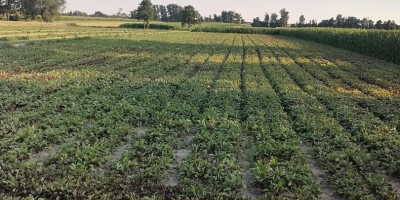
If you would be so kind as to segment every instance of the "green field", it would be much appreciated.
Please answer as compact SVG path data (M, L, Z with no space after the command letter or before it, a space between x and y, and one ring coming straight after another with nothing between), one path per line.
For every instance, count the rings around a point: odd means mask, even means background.
M399 199L400 161L400 66L356 53L312 42L282 36L150 30L69 26L62 24L45 26L27 23L22 26L1 26L0 35L0 121L0 199L243 199Z

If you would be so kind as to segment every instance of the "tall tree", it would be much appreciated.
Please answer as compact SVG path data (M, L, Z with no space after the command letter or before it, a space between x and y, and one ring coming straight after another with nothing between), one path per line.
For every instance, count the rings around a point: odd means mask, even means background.
M222 16L219 15L219 16L216 14L214 14L214 22L222 22Z
M222 22L227 23L228 21L228 12L226 11L222 11L221 14Z
M153 5L153 20L156 21L160 21L161 17L160 14L160 10L158 5Z
M238 24L241 23L242 18L241 14L237 13L235 13L233 17L234 17L234 23Z
M372 20L368 20L368 28L370 29L374 29L374 21Z
M170 4L166 6L169 18L169 21L172 22L176 22L181 21L181 12L183 9L182 7L176 4Z
M304 15L301 15L299 18L299 27L303 27L305 24L306 19L305 19Z
M37 6L44 22L48 22L52 21L59 16L60 16L61 12L65 9L66 0L37 0Z
M368 19L367 18L363 18L360 22L361 28L363 29L367 29L368 27Z
M25 17L25 20L28 20L28 18L31 18L31 20L34 20L38 13L38 10L36 6L37 2L37 0L20 0L21 7L21 11Z
M383 28L383 24L382 20L378 20L376 24L376 28L378 29L382 29Z
M166 22L168 21L168 14L166 6L162 5L159 5L160 15L161 15L160 18L161 16L161 21Z
M271 15L270 24L271 27L277 27L278 23L278 15L276 13L272 13Z
M268 27L270 22L270 17L268 13L265 13L264 22L266 25L266 27Z
M228 14L228 21L227 19L228 23L234 23L234 19L235 11L229 11Z
M136 9L132 11L131 10L131 14L130 18L133 19L137 19L138 13L137 9Z
M188 25L189 30L190 29L192 25L199 23L200 23L200 17L201 17L198 11L196 11L194 7L190 5L187 6L186 5L181 13L181 17L182 21L181 20L182 27L186 25Z
M281 17L279 21L281 26L284 27L286 27L288 23L289 17L289 12L285 10L285 8L284 8L282 9L281 9L280 13Z
M10 15L12 11L15 7L18 2L19 1L13 0L0 0L0 6L2 13L6 15L6 20L8 21L10 19Z
M253 23L250 25L253 27L260 27L261 25L261 21L259 17L257 17L253 19Z
M137 7L138 14L138 18L139 20L143 20L144 29L148 28L149 26L149 21L153 19L153 9L152 4L150 0L143 0L139 5L138 9Z
M338 14L336 17L336 26L339 27L343 27L344 22L342 14Z
M361 23L361 20L355 17L348 17L344 23L344 27L349 28L359 28Z
M334 27L335 25L335 20L332 16L332 18L328 20L328 25L327 23L328 27Z

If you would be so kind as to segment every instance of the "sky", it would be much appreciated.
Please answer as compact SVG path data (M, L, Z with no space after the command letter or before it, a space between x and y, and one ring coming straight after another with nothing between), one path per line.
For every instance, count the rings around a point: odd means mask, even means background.
M395 20L399 25L400 21L400 0L310 0L276 0L272 1L268 0L152 0L152 3L160 5L177 4L182 6L191 5L199 11L202 16L207 16L215 14L220 15L222 10L232 10L240 13L245 20L250 22L254 18L259 16L262 20L266 12L270 14L276 12L279 16L279 11L284 7L289 13L289 23L296 23L301 15L305 16L307 22L315 18L319 22L323 19L327 19L334 17L338 14L345 16L354 16L361 19L365 17L377 21ZM122 8L125 13L129 14L131 10L136 9L141 0L67 0L65 12L74 11L76 10L92 14L96 11L100 11L109 15L114 14L118 12L118 8Z

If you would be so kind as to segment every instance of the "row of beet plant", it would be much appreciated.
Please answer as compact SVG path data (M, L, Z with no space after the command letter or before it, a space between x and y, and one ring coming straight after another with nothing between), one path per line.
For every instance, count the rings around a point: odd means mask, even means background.
M9 91L13 95L6 96L7 102L15 102L11 98L18 98L18 94L26 93L30 96L24 106L7 106L13 110L1 116L7 119L2 127L2 146L0 176L3 181L0 183L6 195L25 197L29 196L51 198L86 198L113 195L113 191L109 191L105 185L123 183L118 181L110 182L119 178L109 176L108 163L114 159L118 147L122 145L121 141L127 142L132 137L137 138L137 134L134 130L136 126L157 122L157 116L153 113L164 109L174 89L172 77L184 77L188 70L172 71L172 69L188 63L193 51L198 52L204 48L200 45L206 42L204 37L199 39L197 48L188 50L184 48L177 48L181 55L177 66L168 65L169 60L160 61L159 65L148 65L154 72L150 75L145 71L140 71L133 75L122 75L117 72L100 73L94 69L66 70L62 73L56 70L45 74L48 78L37 72L12 74L5 70L9 77L2 79L2 83L12 83L18 87L15 91ZM171 160L171 146L175 146L174 131L163 126L151 130L138 142L163 139L165 135L170 135L168 142L161 147L155 147L153 154L161 149L165 149L164 164L153 166L159 170L163 166L168 167ZM144 162L130 161L127 166L140 166L143 171L137 177L149 177L155 171L149 171ZM40 94L41 90L47 87L54 87L54 94ZM41 157L35 155L42 150L50 155ZM36 90L30 91L28 86L38 82ZM146 161L150 162L158 162L157 158L149 156ZM197 45L189 36L186 40ZM156 182L161 179L157 175L157 179L148 179ZM64 81L68 84L60 86ZM66 42L65 49L69 46ZM139 143L138 148L144 143ZM115 48L110 44L109 48ZM193 65L198 63L193 61Z
M350 199L371 198L390 199L394 199L398 198L390 184L386 183L385 179L374 171L377 162L370 154L355 141L351 133L347 132L333 116L331 111L318 101L318 99L305 92L292 78L288 73L289 69L294 70L297 66L291 58L281 52L272 40L267 37L260 37L256 42L260 52L262 63L266 77L270 80L274 89L280 97L282 104L293 121L293 127L297 133L301 136L304 141L313 146L313 152L321 165L326 171L328 176L324 177L333 185L335 192ZM306 87L312 87L311 84Z
M211 64L203 68L205 80L198 80L205 82L210 89L206 92L206 98L201 109L201 117L198 125L198 129L192 140L190 147L192 153L182 164L180 171L180 176L186 181L190 182L195 185L207 184L207 187L197 187L199 194L209 191L208 196L215 196L224 194L229 195L236 195L244 185L241 179L241 169L239 163L239 158L242 152L241 148L237 148L237 144L240 143L241 128L240 123L240 63L240 38L235 38L230 46L224 51L225 53L216 55Z
M312 172L308 164L308 159L301 150L299 138L291 127L290 121L283 108L280 103L279 97L275 92L269 82L264 75L258 55L258 51L251 38L245 37L246 45L246 52L244 65L247 100L245 110L247 119L244 123L244 127L249 137L250 154L248 158L252 166L253 180L254 185L263 189L266 197L298 199L310 199L317 198L321 191L320 187L316 182L316 177Z
M365 148L377 161L380 161L379 165L390 173L399 174L400 170L399 166L400 150L397 144L400 142L400 136L397 131L395 126L389 126L378 118L373 115L369 110L362 108L351 98L326 86L323 82L315 78L304 69L314 65L314 63L307 59L302 59L302 55L294 51L287 52L277 51L281 56L285 54L289 57L288 62L297 62L293 66L286 65L284 66L287 71L303 90L316 97L321 103L325 104L328 109L332 111L332 117L335 117L346 130L348 132L352 134L354 142L359 144ZM294 56L294 60L290 59ZM298 65L299 63L303 68Z

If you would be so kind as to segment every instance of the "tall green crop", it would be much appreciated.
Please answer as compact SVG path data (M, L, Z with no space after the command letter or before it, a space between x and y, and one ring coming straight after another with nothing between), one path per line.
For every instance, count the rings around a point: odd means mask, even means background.
M375 30L353 29L317 28L305 28L301 29L281 29L279 34L286 36L309 40L353 51L391 62L400 63L400 31Z

